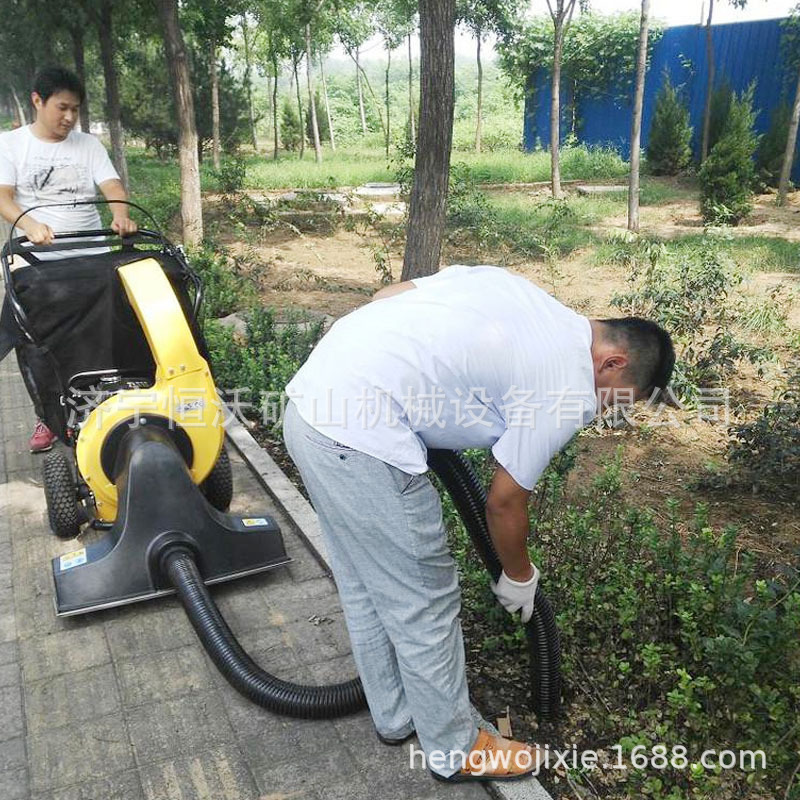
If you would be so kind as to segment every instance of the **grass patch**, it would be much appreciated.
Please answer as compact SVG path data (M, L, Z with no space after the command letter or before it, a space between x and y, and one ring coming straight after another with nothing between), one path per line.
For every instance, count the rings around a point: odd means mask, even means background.
M779 237L751 235L742 237L736 236L719 242L719 245L736 263L744 272L779 271L800 272L800 242L793 242ZM693 251L703 239L703 234L694 234L671 240L670 246L676 253Z

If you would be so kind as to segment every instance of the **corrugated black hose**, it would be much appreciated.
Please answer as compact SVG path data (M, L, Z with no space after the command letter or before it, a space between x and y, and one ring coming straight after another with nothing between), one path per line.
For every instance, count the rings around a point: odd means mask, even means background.
M201 642L222 674L235 689L252 701L276 713L303 718L318 719L342 716L361 710L367 704L359 678L344 683L319 686L306 686L282 680L269 674L256 664L239 644L222 616L203 582L195 562L194 554L187 548L178 545L166 551L161 559L162 570L174 587Z
M485 515L486 491L468 461L459 453L447 450L428 450L428 463L445 486L484 564L494 580L498 580L502 571L501 564L490 537ZM553 610L542 590L538 586L535 601L533 615L526 628L531 668L531 683L534 709L540 718L552 720L558 716L560 705L561 678L560 669L560 641Z
M255 703L277 713L302 718L332 718L356 712L367 705L360 679L325 686L307 686L285 681L269 674L256 664L239 644L222 616L204 584L191 549L181 545L176 545L165 550L161 558L161 569L174 587L201 642L222 674L235 689ZM496 581L501 572L501 565L490 538L485 518L486 493L468 462L459 453L443 450L430 450L428 462L448 491L487 569ZM560 644L553 611L542 591L538 588L533 617L526 627L532 668L532 686L535 710L542 718L551 719L558 715L560 696Z

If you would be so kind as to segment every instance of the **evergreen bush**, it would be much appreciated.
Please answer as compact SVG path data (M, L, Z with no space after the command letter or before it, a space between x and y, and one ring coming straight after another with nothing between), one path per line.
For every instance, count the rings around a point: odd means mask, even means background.
M689 112L677 88L672 86L668 73L665 72L663 85L657 97L655 111L650 130L647 152L647 161L649 169L654 175L676 175L687 169L691 161L691 142L693 130L689 123Z
M755 180L755 167L753 159L760 138L754 133L753 89L752 85L748 90L732 98L728 115L720 137L711 150L699 173L701 192L701 211L705 222L715 224L723 223L735 225L750 212Z
M777 187L786 147L791 116L791 107L785 103L772 110L769 130L761 139L756 158L756 168L759 182L765 187L770 186Z
M293 151L299 148L302 135L302 130L299 117L293 103L286 97L283 104L281 114L281 124L280 135L282 144L285 149L289 151Z

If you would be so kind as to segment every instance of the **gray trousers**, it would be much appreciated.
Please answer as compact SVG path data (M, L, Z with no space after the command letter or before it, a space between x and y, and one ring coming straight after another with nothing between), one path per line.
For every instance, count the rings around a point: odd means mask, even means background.
M479 733L470 708L465 669L465 654L459 615L461 602L456 566L447 546L438 493L426 475L411 475L370 456L343 446L315 430L302 419L293 403L289 401L284 418L285 444L301 475L319 519L349 631L353 653L376 729L384 736L397 739L416 729L420 744L429 756L434 751L468 753ZM443 776L455 773L448 756Z

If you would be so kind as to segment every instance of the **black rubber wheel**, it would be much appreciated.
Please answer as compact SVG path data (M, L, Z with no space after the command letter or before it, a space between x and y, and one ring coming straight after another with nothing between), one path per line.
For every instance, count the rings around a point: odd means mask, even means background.
M233 484L232 469L229 457L224 446L216 463L209 474L201 485L201 489L208 502L219 511L228 511L233 495Z
M78 535L80 528L76 486L68 460L64 453L59 450L46 454L43 464L43 482L50 526L53 532L61 538L73 538Z

